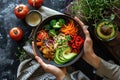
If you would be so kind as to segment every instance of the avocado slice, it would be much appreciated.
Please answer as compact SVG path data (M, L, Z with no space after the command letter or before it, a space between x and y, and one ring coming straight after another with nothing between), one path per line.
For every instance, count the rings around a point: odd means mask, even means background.
M63 64L69 61L74 58L77 54L78 53L69 53L71 52L71 48L69 46L65 46L61 48L59 48L56 50L54 59L55 63L59 64Z
M65 53L70 53L71 52L71 48L69 46L65 46L61 48L60 52L61 52L59 56L60 60L66 61L66 60L63 56L62 54Z
M59 57L59 59L65 62L66 62L66 60L62 55L62 53Z
M62 62L59 60L55 58L54 61L55 63L60 64L64 64L64 62Z
M62 54L64 59L68 61L72 60L76 55L77 57L77 53L64 53Z
M114 38L116 35L117 30L118 30L116 26L117 25L115 25L109 21L107 20L105 20L101 22L97 25L95 30L96 30L97 37L101 40L103 40L107 41Z
M65 62L65 61L60 59L61 53L61 49L57 49L55 53L54 61L58 64L64 64Z

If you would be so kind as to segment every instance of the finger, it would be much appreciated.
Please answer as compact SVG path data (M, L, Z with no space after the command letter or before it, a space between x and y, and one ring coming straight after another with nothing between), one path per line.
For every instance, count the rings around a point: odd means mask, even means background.
M90 37L89 34L89 30L88 32L87 28L81 20L77 17L73 18L81 25L81 29L82 28L84 33L86 37Z
M37 56L37 54L35 50L35 46L33 40L32 42L32 46L34 54L34 56Z
M74 19L79 23L82 28L83 28L84 24L79 18L75 16Z
M86 39L85 37L85 42L88 43L90 44L88 45L92 45L92 40L90 36L88 29L85 33Z
M86 38L90 37L89 31L88 31L86 27L83 27L83 31L86 37Z
M44 68L48 65L47 64L43 62L43 61L39 56L35 56L35 58L42 67Z

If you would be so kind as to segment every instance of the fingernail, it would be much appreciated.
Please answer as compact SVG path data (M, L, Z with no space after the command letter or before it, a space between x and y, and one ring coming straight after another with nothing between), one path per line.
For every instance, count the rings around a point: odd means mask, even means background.
M73 17L76 18L76 16Z
M85 25L82 27L86 29L90 26Z

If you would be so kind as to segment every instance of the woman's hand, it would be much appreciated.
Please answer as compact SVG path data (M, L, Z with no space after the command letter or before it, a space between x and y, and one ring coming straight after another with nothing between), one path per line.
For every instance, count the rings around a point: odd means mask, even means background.
M88 30L87 29L87 28L82 21L80 21L76 16L75 19L81 26L81 28L82 28L85 35L84 49L84 53L82 57L85 61L97 69L99 67L100 63L100 59L94 52L93 47L93 43Z
M45 71L52 74L56 76L57 80L63 80L63 79L65 76L66 72L66 68L59 68L53 65L49 64L47 64L44 62L43 61L37 54L34 47L34 42L32 42L32 45L34 53L35 58Z
M75 19L81 26L81 28L82 28L85 35L84 49L84 56L88 56L86 55L91 54L94 52L93 49L93 45L92 41L90 37L89 30L88 32L87 28L82 21L80 21L76 16Z

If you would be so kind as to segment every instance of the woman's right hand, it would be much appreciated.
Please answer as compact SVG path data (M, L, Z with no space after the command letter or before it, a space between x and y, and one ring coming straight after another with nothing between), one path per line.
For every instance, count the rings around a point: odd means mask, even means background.
M76 16L75 19L81 26L81 28L82 28L85 35L84 48L84 55L82 56L87 56L88 54L92 55L93 52L94 54L93 47L93 43L90 36L89 31L87 29L87 25L86 27L82 21L80 21L80 18L79 20Z
M100 63L100 59L94 52L93 47L93 43L88 30L87 29L87 28L82 21L79 20L79 18L75 17L75 20L81 25L81 29L82 28L85 35L84 48L84 53L82 57L84 60L95 68L97 69L99 67Z

